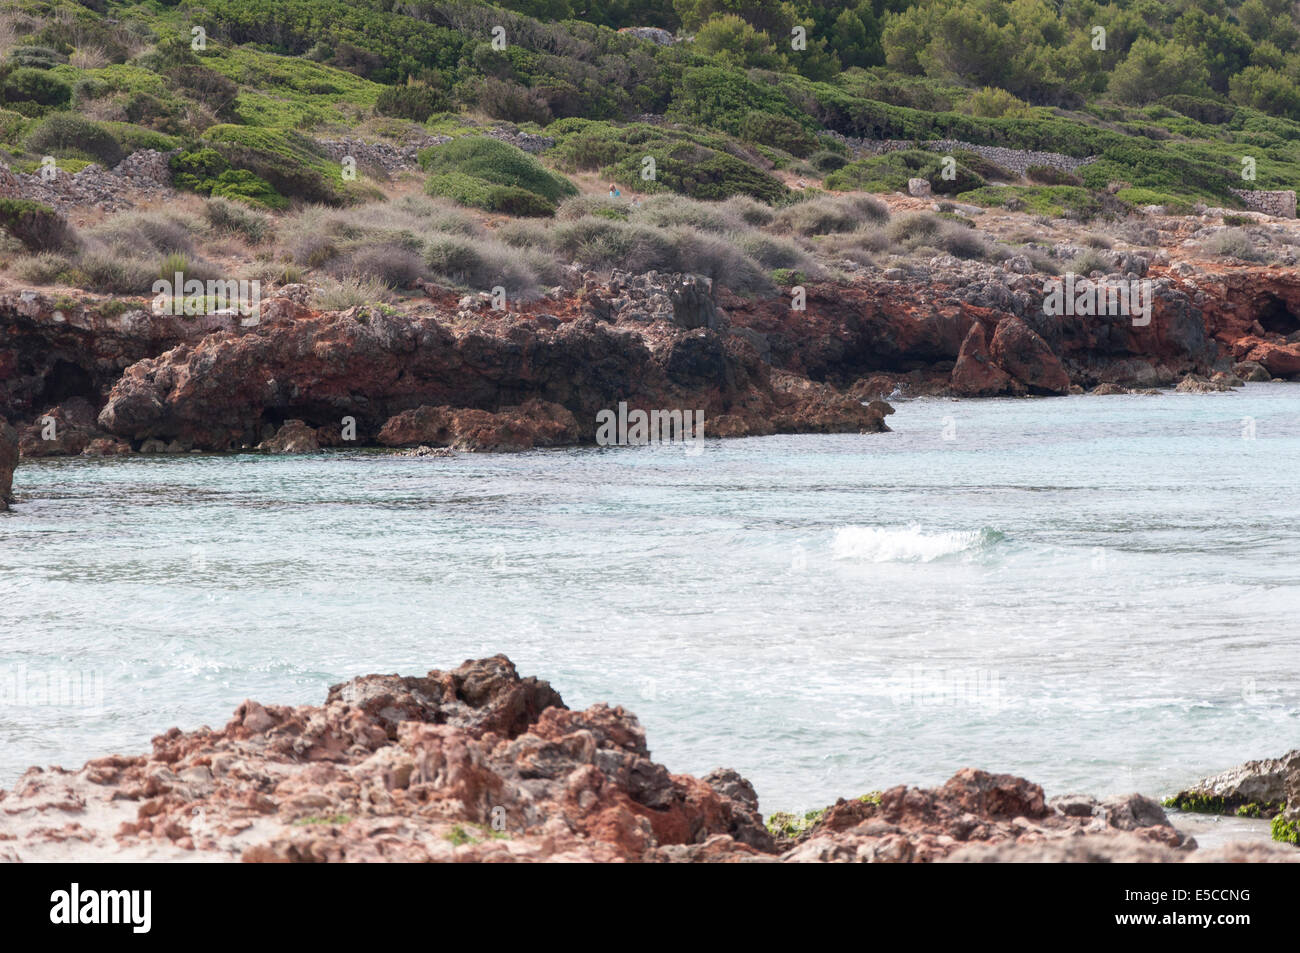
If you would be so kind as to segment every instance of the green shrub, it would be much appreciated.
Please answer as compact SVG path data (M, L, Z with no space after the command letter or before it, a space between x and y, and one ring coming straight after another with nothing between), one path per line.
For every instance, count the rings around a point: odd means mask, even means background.
M124 156L142 149L151 149L162 152L169 152L180 144L174 136L128 123L112 122L102 122L101 126L119 142Z
M284 209L288 203L269 183L246 169L234 169L223 155L214 149L205 147L172 156L169 162L175 187L213 197L231 199L270 209Z
M430 176L426 183L426 190L429 195L448 198L460 204L509 215L540 217L554 215L555 206L541 195L515 186L494 184L478 177L456 172Z
M142 91L135 91L130 94L123 106L127 119L132 123L167 129L173 131L179 128L177 120L179 112L177 107L149 93ZM82 98L79 94L78 101Z
M115 166L124 158L121 146L115 137L100 124L75 113L54 113L39 121L27 135L25 143L27 149L35 153L59 156L85 156L110 168Z
M1029 118L1033 113L1030 104L1003 89L988 86L972 93L966 102L965 111L974 116L990 118Z
M534 157L512 145L492 138L477 136L465 136L442 145L424 149L419 154L420 167L432 174L456 173L480 179L491 184L515 187L537 194L553 204L565 197L578 194L577 188L565 178L549 170Z
M0 225L32 251L55 251L72 245L75 240L74 233L62 215L47 206L33 201L21 199L0 199Z
M858 191L881 192L906 191L908 180L912 178L923 177L923 171L937 169L936 157L931 153L921 150L912 149L893 151L848 163L826 177L823 183L826 189L836 191Z
M422 123L435 113L448 110L451 105L445 95L428 85L411 82L406 85L389 87L380 93L375 105L375 111L381 115L406 119Z
M225 124L211 127L204 134L205 143L224 157L232 168L246 170L269 185L280 196L331 205L344 205L349 200L342 187L341 166L323 157L304 136L288 131ZM236 192L246 187L236 183Z
M697 199L716 200L742 194L768 203L786 199L790 193L783 183L756 165L758 158L748 159L739 157L747 154L743 146L722 136L701 134L680 129L638 124L620 127L604 122L568 119L551 123L546 132L558 139L554 154L562 168L578 170L599 170L602 176L614 180L628 188L647 192L674 191ZM651 181L641 177L648 158L654 160L654 177Z
M828 190L840 191L855 190L878 192L906 191L909 179L924 178L929 182L934 193L951 195L977 188L985 184L983 177L971 167L974 162L996 173L1004 171L972 153L962 152L950 157L918 149L908 149L889 152L848 164L826 177L824 184ZM953 178L945 178L944 172L950 172ZM946 161L949 157L954 161L950 166Z
M1228 188L1235 181L1240 181L1240 166L1233 170L1232 164L1240 161L1218 156L1205 149L1179 143L1165 144L1157 148L1146 142L1127 142L1104 149L1099 160L1079 169L1078 176L1086 187L1097 191L1104 190L1111 181L1125 182L1134 187L1141 187L1174 193L1212 196L1224 202L1234 201Z
M1026 170L1026 177L1037 183L1047 185L1063 185L1078 186L1082 183L1076 176L1052 166L1040 165L1029 165Z
M1182 197L1150 189L1138 188L1127 188L1116 191L1115 198L1137 207L1152 205L1163 206L1168 214L1182 215L1190 213L1192 209L1192 203Z
M1171 95L1160 98L1159 103L1201 123L1216 125L1228 124L1237 112L1234 106L1208 99L1185 95Z
M206 194L210 193L215 179L229 168L229 164L225 158L215 150L210 148L201 148L191 151L184 151L170 158L169 165L172 172L173 182L176 188Z
M958 150L952 154L960 165L965 167L983 179L998 179L1006 181L1013 180L1018 177L1016 173L999 165L977 153L966 150Z
M799 157L811 156L819 146L817 138L800 122L788 116L754 112L746 116L740 128L740 136L747 141L780 149Z
M827 150L821 150L809 156L809 162L818 172L825 173L833 172L845 166L849 161L843 154Z
M960 201L984 206L1023 210L1048 217L1059 218L1068 215L1081 220L1089 219L1101 213L1103 209L1102 202L1095 193L1086 188L1066 186L986 186L956 196Z
M246 169L229 169L219 175L215 181L210 192L211 196L236 200L271 209L283 209L289 203L267 182Z
M800 154L806 155L817 147L811 134L816 127L812 117L795 105L778 86L755 81L740 70L706 66L685 69L673 93L672 103L666 113L674 120L706 126L745 138L747 126L754 122L757 128L767 127L773 130L785 130L779 134L798 142L789 123L780 123L780 117L802 126L809 134L810 145Z
M788 196L788 189L778 180L747 162L732 155L686 142L681 142L661 149L655 148L647 152L656 160L656 177L651 183L640 179L644 155L628 155L620 161L602 170L602 175L615 180L629 188L642 188L646 191L672 190L701 200L720 200L736 195L748 195L767 202L775 202Z
M0 93L5 103L14 105L20 111L28 104L43 107L58 107L66 105L71 99L72 89L69 84L41 69L22 67L12 71L4 78Z
M28 67L45 70L68 62L68 56L47 47L31 46L19 46L12 49L7 58L6 63L12 64L16 67Z

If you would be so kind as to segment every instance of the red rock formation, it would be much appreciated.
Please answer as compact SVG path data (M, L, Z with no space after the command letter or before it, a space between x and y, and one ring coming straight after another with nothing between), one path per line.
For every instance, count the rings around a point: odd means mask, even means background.
M593 439L596 412L618 405L703 410L710 436L806 431L884 430L882 419L855 404L901 387L909 393L1064 393L1070 385L1168 386L1190 373L1208 377L1231 357L1286 378L1300 373L1300 276L1277 267L1180 267L1152 275L1156 282L1152 320L1138 327L1127 317L1044 316L1041 285L1032 275L936 270L929 281L864 280L807 287L807 310L794 312L786 298L713 300L711 287L683 276L618 276L603 285L588 276L579 293L506 314L486 311L429 285L432 305L415 316L365 308L342 314L318 314L307 307L307 288L289 285L264 302L260 326L244 327L236 316L171 317L114 302L94 307L32 294L0 294L0 412L29 429L23 447L33 453L81 452L106 432L138 449L226 449L260 444L289 419L303 420L323 446L336 446L343 416L357 419L357 445L371 444L390 419L424 406L482 413L464 418L467 445L502 448L567 442L567 426L529 437L531 414L512 410L535 401L562 406L578 424L578 441ZM29 430L41 416L71 412L73 399L103 411L97 425L76 423L65 440L36 443Z
M258 445L258 449L273 453L289 454L312 453L321 449L317 432L300 420L288 420L274 435Z
M603 704L572 712L546 682L518 676L508 659L498 656L420 677L370 676L332 687L324 706L266 706L246 700L223 729L163 733L148 756L96 758L78 772L29 770L11 791L0 793L0 857L32 858L51 843L50 810L75 819L86 856L173 856L195 849L245 861L440 860L662 860L666 845L699 845L720 837L728 859L744 859L774 846L757 815L751 789L731 773L720 772L714 782L676 775L650 760L642 730L634 715Z
M446 438L479 447L525 446L532 441L567 442L575 437L593 439L597 413L625 401L634 406L702 410L707 420L728 417L729 433L767 433L788 430L885 430L878 414L822 385L797 386L771 372L745 343L706 329L686 331L662 324L635 334L589 318L555 327L506 317L493 327L451 327L432 317L414 317L355 309L348 313L304 316L287 323L265 324L239 335L217 334L132 365L115 385L99 418L101 428L131 441L179 439L201 449L223 449L256 442L267 423L292 417L317 427L337 426L343 416L354 416L363 442L372 438L394 417L422 406L487 412L462 417ZM388 443L439 442L437 434L421 436L410 418L399 418L386 435Z
M0 405L0 414L14 421L30 421L73 397L86 399L98 410L125 368L144 358L155 356L185 341L195 341L215 331L238 334L238 319L220 315L197 317L153 315L142 301L82 302L25 291L0 293Z
M1289 377L1300 374L1300 343L1286 343L1276 340L1263 340L1254 335L1249 335L1235 342L1233 349L1234 357L1240 361L1253 362L1263 367L1273 377Z
M520 406L504 408L497 413L471 409L459 410L449 407L420 407L394 416L387 421L376 438L380 444L393 447L423 445L473 451L514 451L578 443L582 431L572 413L559 404L532 399Z
M964 340L951 377L952 389L958 396L975 397L990 397L1006 392L1011 383L1011 376L992 362L982 324L974 321Z
M1015 317L1007 317L999 323L990 346L991 359L1012 377L1026 385L1033 394L1063 394L1069 392L1070 380L1058 358L1044 340L1023 321Z
M82 454L95 440L107 437L96 425L97 409L86 398L72 397L59 406L48 409L21 431L19 447L22 457L31 458Z
M507 658L498 656L417 677L370 675L331 687L323 706L276 706L244 701L224 728L164 732L147 755L97 757L78 771L31 768L10 791L0 791L0 860L38 860L70 856L86 860L170 860L202 852L216 859L267 862L399 861L574 861L719 862L787 861L1186 860L1196 844L1170 826L1160 805L1138 794L1099 801L1078 795L1046 801L1042 788L1021 778L963 769L939 789L893 788L873 799L840 800L795 839L776 839L763 827L754 788L733 770L721 769L700 778L673 774L651 759L643 730L633 714L604 704L571 711L547 682L519 676ZM1300 851L1282 846L1214 853L1205 859L1300 860Z

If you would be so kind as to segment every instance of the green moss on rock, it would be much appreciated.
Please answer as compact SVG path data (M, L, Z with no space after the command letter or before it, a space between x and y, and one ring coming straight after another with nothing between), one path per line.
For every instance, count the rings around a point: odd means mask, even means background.
M1300 821L1286 820L1280 814L1272 819L1271 830L1273 840L1300 846Z

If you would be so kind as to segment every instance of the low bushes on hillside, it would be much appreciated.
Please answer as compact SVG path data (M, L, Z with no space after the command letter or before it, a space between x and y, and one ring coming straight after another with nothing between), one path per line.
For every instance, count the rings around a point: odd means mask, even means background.
M742 194L768 203L785 200L790 193L783 183L760 166L762 159L727 137L639 123L624 126L579 119L564 119L547 126L547 133L558 140L553 153L563 169L595 171L630 190L649 192L671 191L701 200L718 200Z
M49 207L34 201L19 199L0 199L0 225L32 251L56 251L74 243L74 234L63 216Z
M932 249L965 259L982 259L990 256L990 247L983 237L967 223L942 216L928 213L914 213L892 220L885 232L892 243L912 251Z
M1206 250L1215 255L1247 261L1259 261L1265 257L1259 252L1249 234L1244 229L1232 228L1216 233L1205 244Z
M991 172L1002 172L990 162L986 164L973 154L965 152L949 157L919 149L909 149L890 152L849 163L828 175L825 180L825 188L838 191L859 190L876 192L906 191L909 179L922 178L928 181L934 193L953 195L985 185L984 177L971 166L977 164ZM945 177L945 172L951 174L951 178ZM950 157L953 163L945 162Z
M61 157L84 157L112 169L124 156L122 146L114 136L101 124L76 113L54 113L39 121L28 133L24 143L27 149L38 154L45 154Z
M254 205L272 209L287 208L288 200L266 181L248 170L232 168L225 156L211 148L201 148L193 151L181 152L168 160L173 174L173 183L177 188L219 198L235 199Z
M550 171L531 155L507 143L487 137L468 136L422 150L419 155L421 167L430 174L425 187L429 194L446 197L461 204L501 213L522 216L544 216L554 214L557 201L577 193L576 187L562 176Z
M888 220L888 212L884 204L869 196L819 196L781 209L775 216L774 224L783 229L807 236L820 235L835 232L850 231L865 223L879 223Z
M8 72L0 81L0 101L8 108L28 116L40 115L50 110L66 106L72 98L72 88L67 82L41 68L21 67Z
M426 84L412 82L405 85L389 87L379 94L374 110L380 115L407 119L422 123L435 113L449 110L452 104L443 93Z
M341 166L323 156L305 136L289 131L224 124L211 127L204 133L203 143L220 154L234 170L244 170L267 183L282 197L334 205L346 205L349 200L343 185ZM222 192L228 197L238 197Z
M205 202L204 213L208 224L219 233L235 234L240 236L251 245L258 245L267 239L272 231L272 223L268 217L236 203L217 197Z
M770 289L771 284L762 267L727 238L685 227L665 228L593 217L559 224L552 231L556 252L564 259L577 263L580 267L601 271L616 269L637 273L649 271L672 272L691 272L708 276L734 291L744 293Z

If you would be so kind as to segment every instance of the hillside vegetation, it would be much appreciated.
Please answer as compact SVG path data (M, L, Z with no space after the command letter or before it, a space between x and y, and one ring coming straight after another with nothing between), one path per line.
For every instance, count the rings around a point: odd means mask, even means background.
M570 217L542 237L521 228L497 242L608 262L677 227L716 232L739 214L715 203L743 199L750 219L729 230L747 241L740 285L763 287L774 269L814 272L813 240L848 228L788 228L756 219L755 207L786 213L826 191L898 192L919 176L947 201L1077 218L1121 217L1142 205L1242 207L1231 190L1293 188L1300 177L1300 4L1271 0L1117 0L915 0L652 0L647 4L585 0L513 0L500 6L420 0L221 0L150 2L16 0L0 17L0 154L14 171L33 173L52 158L63 172L116 163L139 148L167 152L175 186L210 200L197 224L269 249L274 225L262 212L320 215L323 209L382 205L391 168L346 166L326 141L355 138L416 151L427 194L485 213L532 218ZM25 207L7 216L27 253L25 270L102 290L135 289L155 268L151 260L129 269L122 235L69 235L46 209ZM679 213L698 222L654 221L653 209L587 208L576 195L585 178L646 196L672 192L691 200ZM971 145L1055 153L1088 163L1010 170L970 149ZM136 242L135 253L199 256L191 237L167 230ZM406 241L413 268L463 276L468 271L425 243ZM340 259L280 251L272 264L285 275ZM873 237L847 252L833 239L838 260L877 252L892 241ZM666 266L683 259L681 248L646 258ZM880 154L871 142L888 139L912 146ZM780 249L764 228L805 242ZM520 286L544 277L521 260ZM878 228L869 215L849 224ZM529 135L542 146L519 149Z

